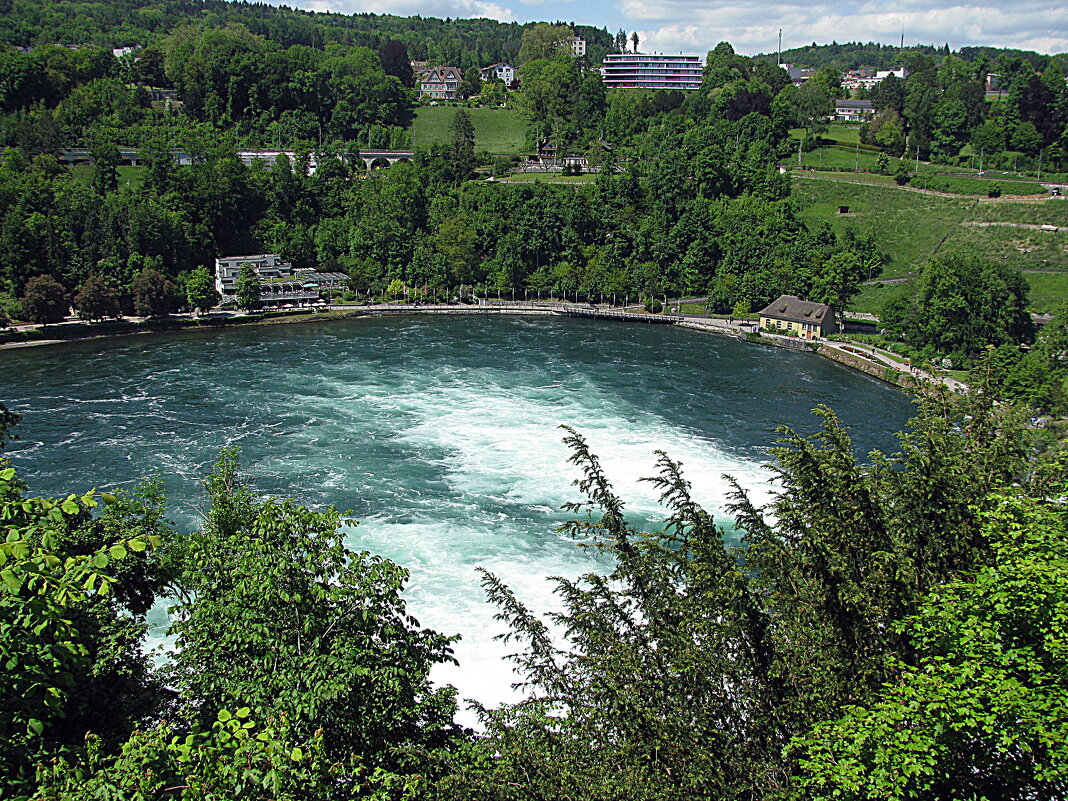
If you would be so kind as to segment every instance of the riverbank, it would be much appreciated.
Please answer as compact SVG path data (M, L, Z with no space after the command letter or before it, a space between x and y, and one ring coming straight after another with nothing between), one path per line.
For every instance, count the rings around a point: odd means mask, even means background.
M0 350L36 347L87 340L218 328L320 322L378 316L419 315L559 315L597 319L670 325L795 351L811 352L911 392L918 392L920 387L944 386L958 393L966 388L963 383L944 376L933 375L899 364L889 355L872 348L861 350L847 344L825 340L815 343L758 331L752 322L674 314L647 314L625 311L610 306L536 301L486 301L476 305L428 304L381 304L370 306L335 305L322 310L302 309L263 313L196 316L174 316L156 319L137 318L95 323L74 320L46 327L0 332Z

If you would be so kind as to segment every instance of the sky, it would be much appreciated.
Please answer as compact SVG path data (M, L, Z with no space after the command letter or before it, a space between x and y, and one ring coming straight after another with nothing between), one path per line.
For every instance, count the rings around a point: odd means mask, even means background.
M784 49L815 43L859 41L898 44L904 27L905 44L949 44L953 50L974 44L1018 48L1047 54L1068 52L1068 3L1063 0L1033 0L1026 2L979 0L969 3L950 0L899 0L895 3L877 3L872 0L845 0L838 2L795 0L596 0L592 2L564 2L560 0L281 0L284 4L314 10L347 13L368 12L441 17L487 17L506 22L562 21L607 28L612 33L621 29L639 32L641 52L704 53L721 41L729 41L739 53L749 55L776 51L778 32L781 27Z

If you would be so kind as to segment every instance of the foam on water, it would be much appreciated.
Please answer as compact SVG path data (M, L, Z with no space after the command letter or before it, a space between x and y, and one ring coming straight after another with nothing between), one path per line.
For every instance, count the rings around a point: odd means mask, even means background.
M638 480L654 473L657 449L681 461L695 498L722 520L729 473L762 503L770 496L769 473L760 468L778 423L814 427L807 411L819 403L833 403L854 426L859 451L888 446L887 433L900 427L908 415L908 400L877 383L805 354L783 353L657 326L600 325L564 320L456 318L440 320L381 320L188 335L116 342L106 355L87 345L0 355L3 395L25 416L11 456L33 492L60 494L90 487L129 487L144 475L161 474L171 497L171 517L182 530L197 526L201 478L222 446L240 444L243 468L259 491L352 511L360 525L345 532L348 545L396 560L411 572L406 597L421 625L462 637L455 650L460 665L436 668L433 677L490 706L514 698L508 647L493 639L504 630L485 600L477 567L485 568L503 579L533 611L560 609L549 578L610 569L602 555L581 548L556 528L567 519L560 505L580 499L559 424L568 424L583 434L636 523L655 526L663 517L654 486ZM151 614L152 644L165 643L166 613L159 607ZM58 394L54 378L61 369L67 382Z

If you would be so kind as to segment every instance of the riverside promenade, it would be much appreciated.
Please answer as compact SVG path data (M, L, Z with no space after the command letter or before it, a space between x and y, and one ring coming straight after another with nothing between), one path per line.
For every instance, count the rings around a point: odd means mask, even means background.
M875 377L908 388L905 375L928 386L941 386L956 392L965 392L966 384L939 372L928 372L908 364L897 354L870 346L827 340L809 342L760 330L754 321L673 312L654 314L647 313L639 306L619 306L531 300L500 300L480 299L477 303L431 304L416 303L363 305L337 304L308 309L296 315L267 320L241 312L214 312L204 317L189 313L177 314L156 321L156 328L140 328L151 321L138 317L124 317L103 326L88 323L72 316L47 328L56 335L0 344L0 350L45 346L86 339L192 330L212 325L235 325L320 322L369 316L432 315L550 315L632 323L670 325L737 338L796 351L813 352ZM42 329L39 325L23 324L9 327L6 331L13 333ZM704 298L685 298L677 303L703 302Z

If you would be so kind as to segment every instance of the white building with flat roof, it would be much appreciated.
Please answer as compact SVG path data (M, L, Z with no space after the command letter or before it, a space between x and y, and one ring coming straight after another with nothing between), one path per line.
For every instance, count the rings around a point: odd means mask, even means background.
M880 82L888 77L893 76L904 81L908 76L908 70L904 67L900 67L888 70L878 70L875 76L876 80Z
M222 295L234 295L236 281L242 265L248 263L253 267L261 281L275 280L293 275L292 264L283 262L280 256L275 254L259 254L255 255L243 255L223 257L216 259L216 290Z
M659 54L609 53L604 58L601 70L606 88L633 88L675 90L695 90L700 88L703 75L704 60L702 56L689 54Z

